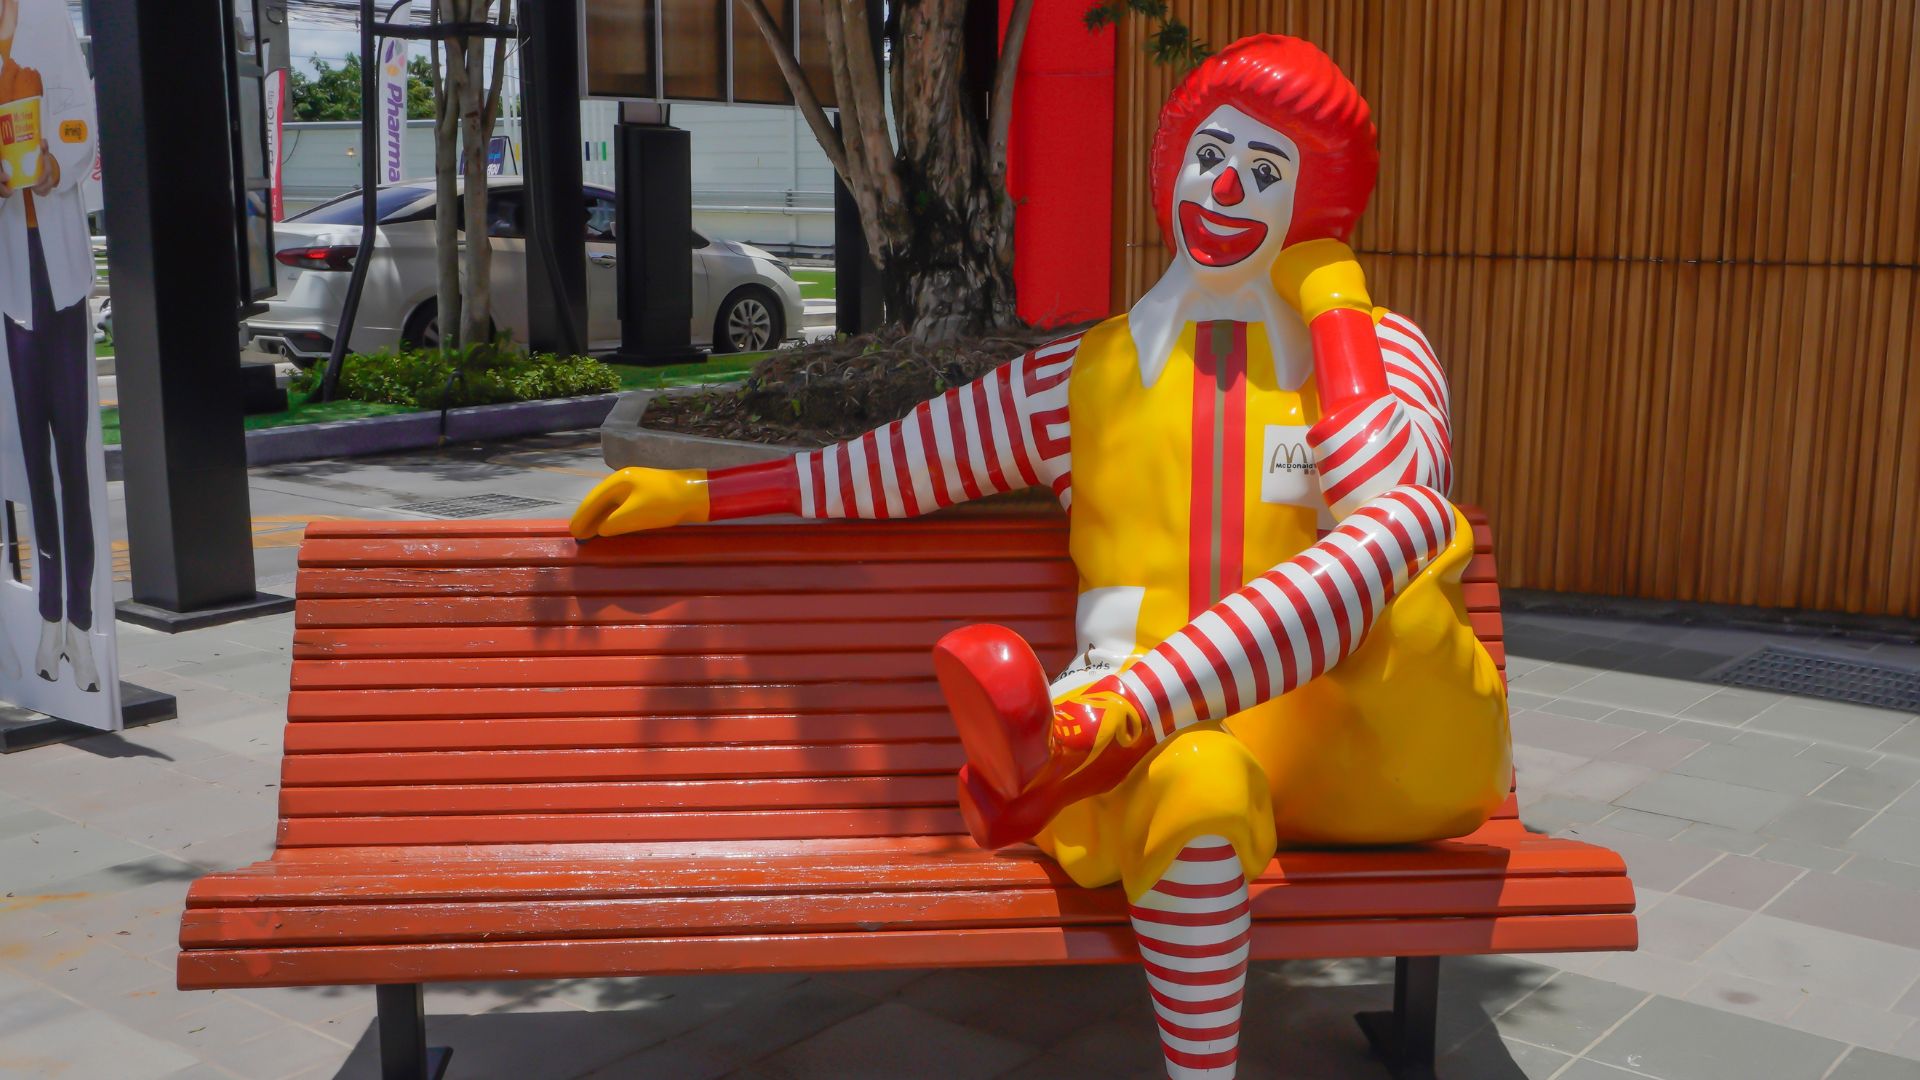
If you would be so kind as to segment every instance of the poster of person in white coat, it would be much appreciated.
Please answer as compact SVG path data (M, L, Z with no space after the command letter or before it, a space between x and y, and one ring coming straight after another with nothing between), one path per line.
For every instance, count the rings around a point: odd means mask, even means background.
M6 559L0 581L0 698L58 717L106 729L120 727L104 471L88 300L95 278L83 190L95 160L96 110L92 79L64 0L0 0L0 342L6 358L0 365L0 492L15 514L24 503L33 543L30 559Z

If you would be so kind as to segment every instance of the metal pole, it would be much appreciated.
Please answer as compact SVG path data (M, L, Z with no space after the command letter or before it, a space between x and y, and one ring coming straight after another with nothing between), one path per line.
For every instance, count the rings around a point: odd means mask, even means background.
M360 18L362 215L362 232L339 322L321 386L321 401L333 401L337 395L340 376L373 252L377 226L378 155L375 151L377 128L375 114L378 90L378 74L373 0L361 0Z

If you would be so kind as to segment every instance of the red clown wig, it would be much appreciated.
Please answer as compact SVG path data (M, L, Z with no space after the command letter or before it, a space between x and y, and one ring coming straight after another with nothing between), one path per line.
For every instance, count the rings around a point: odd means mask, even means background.
M1377 139L1368 104L1326 53L1304 40L1268 33L1243 38L1203 62L1181 82L1162 109L1150 156L1152 194L1164 241L1173 246L1173 189L1194 130L1218 108L1229 105L1287 135L1303 153L1286 245L1324 237L1346 241L1370 197L1378 172Z

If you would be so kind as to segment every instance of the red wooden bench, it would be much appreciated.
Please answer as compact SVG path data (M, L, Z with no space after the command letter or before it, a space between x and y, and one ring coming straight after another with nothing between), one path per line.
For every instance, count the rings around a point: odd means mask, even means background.
M969 842L954 802L960 751L929 666L928 647L949 628L993 620L1025 634L1052 667L1070 653L1074 579L1061 516L974 514L889 524L748 524L685 528L576 546L558 522L314 523L303 546L277 846L271 860L198 880L186 900L178 974L181 989L366 984L379 986L381 1052L387 1078L431 1075L419 992L424 981L534 979L709 972L1107 963L1138 959L1119 889L1083 890L1032 849L986 853ZM1399 1076L1432 1069L1439 955L1634 948L1634 896L1620 858L1601 847L1526 832L1511 804L1466 839L1392 850L1282 852L1253 888L1255 959L1396 956L1395 1013L1368 1014L1361 1022ZM1497 589L1484 523L1467 591L1476 631L1504 663Z

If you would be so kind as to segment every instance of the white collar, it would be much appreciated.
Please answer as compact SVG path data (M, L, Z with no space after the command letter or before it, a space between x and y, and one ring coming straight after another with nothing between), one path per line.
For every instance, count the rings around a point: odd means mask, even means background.
M1187 323L1225 320L1264 324L1277 386L1287 390L1298 389L1310 374L1311 338L1299 315L1280 297L1263 276L1257 276L1235 292L1223 294L1196 287L1189 264L1178 258L1128 313L1128 326L1134 343L1143 385L1150 386L1160 377Z

